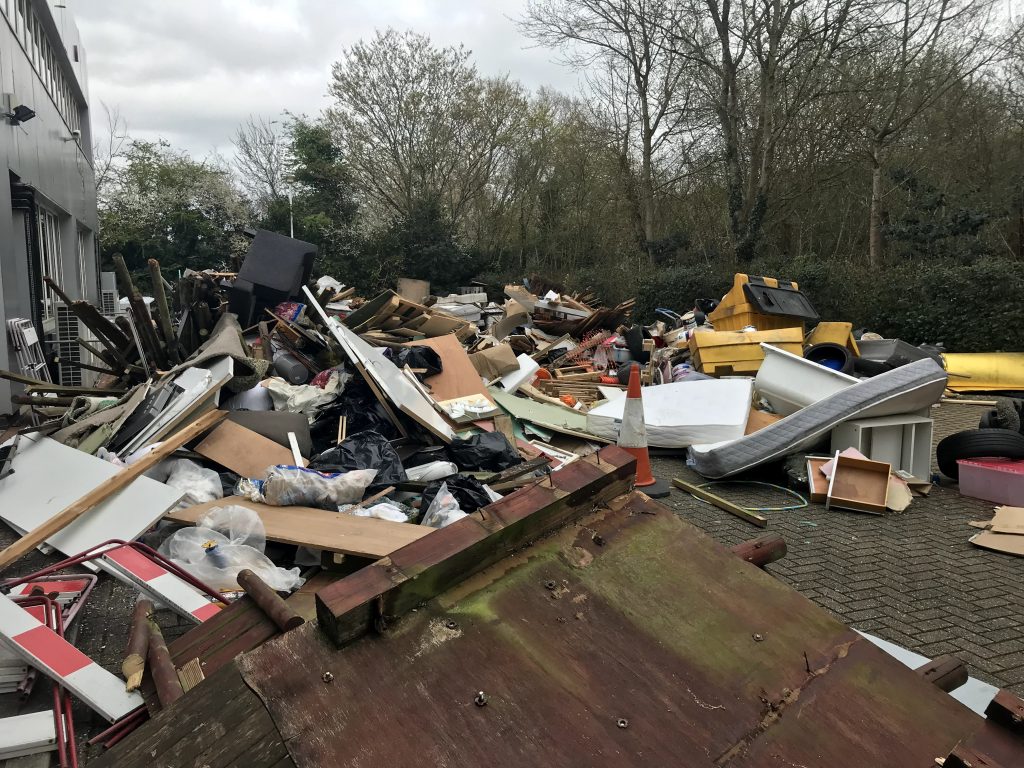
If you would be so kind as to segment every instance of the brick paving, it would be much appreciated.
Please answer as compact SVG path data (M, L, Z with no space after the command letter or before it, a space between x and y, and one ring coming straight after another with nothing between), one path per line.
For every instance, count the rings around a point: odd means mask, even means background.
M764 513L769 519L768 531L782 534L789 550L785 559L769 566L767 570L850 625L929 657L952 653L967 664L973 676L1024 695L1024 559L975 548L967 540L974 531L967 522L991 517L993 504L961 496L955 486L934 487L927 498L916 498L904 513L879 516L837 511L826 512L823 503L793 511ZM760 535L762 530L675 489L664 501L683 517L728 546ZM715 487L715 492L743 506L784 506L793 500L774 489L732 483ZM934 409L936 440L950 433L977 426L983 408L961 405L944 405ZM679 457L654 457L653 465L656 476L703 482ZM782 483L779 473L761 479Z

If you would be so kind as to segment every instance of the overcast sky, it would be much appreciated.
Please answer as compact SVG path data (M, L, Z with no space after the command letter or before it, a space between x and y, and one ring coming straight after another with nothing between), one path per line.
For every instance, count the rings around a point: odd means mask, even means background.
M65 0L76 16L87 56L93 129L98 136L106 127L101 102L119 109L134 137L162 138L201 157L215 150L230 156L232 134L251 113L273 119L285 110L313 115L324 109L331 66L343 48L388 26L426 33L439 45L462 43L470 49L479 71L485 75L509 74L531 89L546 85L573 92L578 77L557 61L557 53L535 47L519 34L512 20L522 12L525 0L182 0Z

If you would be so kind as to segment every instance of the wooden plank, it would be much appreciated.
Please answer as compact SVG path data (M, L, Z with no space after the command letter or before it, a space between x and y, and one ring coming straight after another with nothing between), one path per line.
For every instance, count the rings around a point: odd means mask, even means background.
M34 529L120 471L116 465L44 437L23 438L13 462L14 472L0 481L0 518L21 533ZM46 538L46 543L69 556L84 551L113 538L132 539L144 532L181 499L183 492L146 477L139 477L123 489L108 498L58 532Z
M244 478L266 479L268 468L277 465L290 465L294 463L291 451L278 443L238 424L231 421L225 421L210 432L194 449L196 453L219 464Z
M480 395L493 402L481 378L460 341L452 333L448 335L408 342L407 346L424 346L434 350L442 360L443 368L442 373L427 378L424 383L429 386L433 399L440 401L473 395Z
M202 766L224 768L230 765L243 765L247 768L268 768L279 765L287 754L277 728L263 704L242 679L234 665L228 665L208 677L183 697L134 731L113 749L89 761L90 767L105 768L180 768L184 766Z
M768 522L766 518L731 502L711 492L677 478L672 481L674 486L721 509L762 528L767 528Z
M551 475L546 481L523 488L427 537L405 547L317 593L317 614L320 627L336 645L342 645L364 634L376 620L385 624L530 542L629 489L635 479L635 457L611 445L600 452L584 458Z
M180 523L194 524L213 508L234 505L242 506L257 512L265 527L267 539L284 543L305 546L326 551L371 558L385 557L396 550L433 532L432 528L301 506L274 506L256 503L242 497L232 496L182 509L174 509L166 517Z
M31 531L0 553L0 571L93 508L116 492L121 490L183 445L201 434L216 424L227 415L223 412L216 411L204 415L166 440L161 445L119 472L67 507L42 525Z

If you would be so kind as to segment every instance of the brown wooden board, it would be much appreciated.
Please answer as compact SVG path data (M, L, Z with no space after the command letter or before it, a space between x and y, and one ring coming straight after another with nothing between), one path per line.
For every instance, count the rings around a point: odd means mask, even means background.
M493 403L488 391L475 367L461 343L454 334L408 342L407 346L424 346L432 349L441 357L443 368L442 373L427 378L424 382L430 389L431 395L435 401L443 401L473 395L483 396Z
M193 450L200 455L245 478L265 479L269 468L276 465L294 465L294 460L290 450L256 432L231 421L225 421L209 433Z
M832 461L832 457L812 457L808 456L806 463L806 469L808 477L809 495L809 500L813 502L824 502L827 500L829 480L821 470L828 462Z
M547 480L516 491L428 537L419 540L318 593L317 612L320 626L339 646L365 633L374 622L397 619L417 604L432 597L506 555L628 489L635 478L635 457L613 445L584 458L551 475Z
M669 510L636 493L612 509L598 511L450 589L381 634L367 636L339 651L311 623L273 640L235 662L271 713L293 760L299 767L344 766L604 766L682 765L695 768L788 766L902 768L932 765L961 741L978 739L986 727L983 720L781 582L743 562ZM1019 742L1008 765L1022 763ZM483 691L483 707L473 701Z
M265 707L245 683L234 665L228 665L199 684L186 695L129 735L112 750L89 759L90 768L180 768L188 766L255 768L294 768L279 732Z
M243 497L233 496L169 512L166 518L178 522L194 524L213 508L234 505L243 506L256 512L264 523L268 540L376 559L387 555L435 531L431 528L407 523L401 523L301 506L274 506L253 502Z

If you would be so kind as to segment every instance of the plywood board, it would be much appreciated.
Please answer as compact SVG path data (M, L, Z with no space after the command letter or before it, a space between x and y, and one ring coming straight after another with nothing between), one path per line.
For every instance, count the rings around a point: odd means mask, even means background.
M452 333L447 335L410 342L405 346L424 346L433 349L442 360L443 369L440 374L427 378L424 383L429 387L433 398L438 401L449 400L474 395L481 395L490 400L490 396L480 376L461 343Z
M404 546L429 534L435 529L413 524L394 522L313 508L297 506L279 507L255 503L241 497L233 496L183 509L177 509L168 514L168 519L193 525L213 508L234 505L246 507L256 512L264 523L267 539L284 543L305 546L326 551L376 559L383 557Z
M207 435L194 449L196 453L219 464L245 478L265 479L268 468L277 465L290 465L294 463L292 453L289 449L245 427L230 421L224 421Z
M47 438L24 436L13 463L14 473L0 480L0 518L21 532L33 530L121 470L115 465ZM150 527L182 499L183 492L146 477L140 477L123 490L113 495L46 540L47 544L68 555L73 555L111 539L134 539Z

